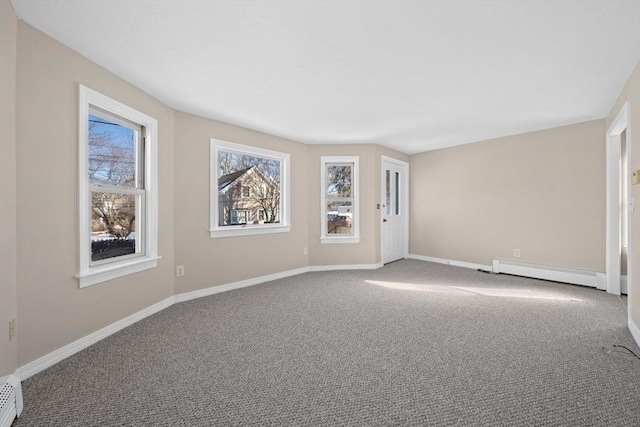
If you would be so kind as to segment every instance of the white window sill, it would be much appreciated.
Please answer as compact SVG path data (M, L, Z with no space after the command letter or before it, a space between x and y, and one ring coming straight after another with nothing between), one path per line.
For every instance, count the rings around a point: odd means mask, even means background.
M321 240L321 244L339 244L348 243L350 244L359 243L360 239L359 237L354 237L351 236L347 237L324 237L319 240Z
M152 257L136 258L135 260L118 262L111 264L95 267L91 267L89 271L78 274L75 277L79 279L80 288L86 287L116 278L142 271L148 269L157 267L157 261L162 257Z
M216 238L240 236L265 234L280 233L290 232L292 226L284 225L277 226L234 226L222 229L210 229L210 238Z

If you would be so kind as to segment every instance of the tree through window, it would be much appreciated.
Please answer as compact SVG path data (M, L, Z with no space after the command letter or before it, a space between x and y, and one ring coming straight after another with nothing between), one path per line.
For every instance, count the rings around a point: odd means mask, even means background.
M358 156L344 157L333 157L323 156L321 159L322 171L321 184L322 182L321 204L323 221L321 243L357 243L359 239L358 196L358 188L357 184L358 174Z
M237 229L241 226L243 230L250 228L287 226L287 210L285 190L285 178L289 157L285 154L216 140L212 140L212 173L215 177L215 192L212 196L212 231L213 238L216 231Z
M144 164L140 161L143 157L142 126L96 108L90 108L88 118L88 170L91 195L91 262L140 253L141 245L136 242L136 212L140 210L144 195Z
M158 266L158 253L157 240L158 228L157 145L158 123L156 119L82 85L79 85L79 132L78 136L79 170L78 196L79 208L79 265L77 277L81 288Z

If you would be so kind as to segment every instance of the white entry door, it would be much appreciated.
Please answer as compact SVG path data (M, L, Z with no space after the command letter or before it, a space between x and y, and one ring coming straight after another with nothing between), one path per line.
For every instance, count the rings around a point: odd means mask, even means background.
M406 236L406 211L408 204L405 199L406 195L406 178L404 162L395 163L392 159L383 159L382 164L382 185L383 189L382 220L382 242L383 248L382 253L383 263L388 263L405 258Z

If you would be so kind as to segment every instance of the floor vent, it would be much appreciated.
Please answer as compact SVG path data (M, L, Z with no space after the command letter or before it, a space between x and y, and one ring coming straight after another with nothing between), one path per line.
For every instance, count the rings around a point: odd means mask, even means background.
M604 284L604 274L591 271L569 268L531 264L500 260L493 260L493 272L541 279L593 287L603 288Z
M14 375L9 375L8 377L4 377L0 383L0 427L9 427L17 416L18 417L22 411L22 397L20 381L18 377Z

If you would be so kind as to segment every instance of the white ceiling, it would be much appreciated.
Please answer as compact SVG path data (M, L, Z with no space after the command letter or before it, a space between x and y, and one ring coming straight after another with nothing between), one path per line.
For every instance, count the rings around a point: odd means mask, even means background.
M407 153L417 152L606 117L640 57L640 0L576 1L262 1L207 1L11 0L18 17L176 109L307 143L377 143Z

